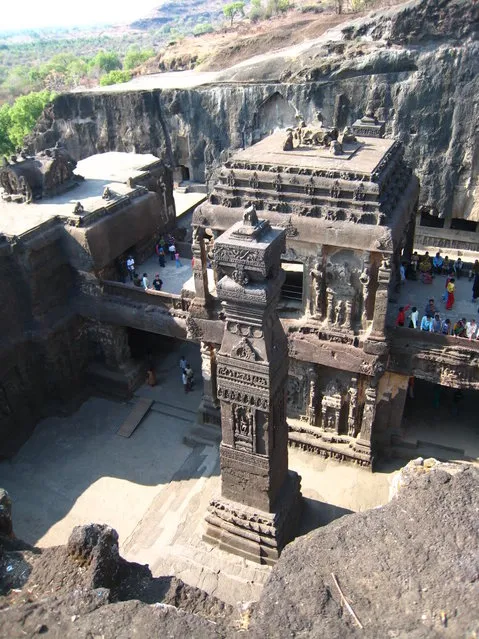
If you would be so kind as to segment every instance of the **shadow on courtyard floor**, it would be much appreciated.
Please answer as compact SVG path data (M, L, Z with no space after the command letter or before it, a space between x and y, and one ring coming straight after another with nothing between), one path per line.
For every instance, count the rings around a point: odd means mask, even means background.
M299 537L308 533L317 528L327 525L333 521L353 512L352 510L324 502L314 499L303 497L303 507L300 526L297 536Z
M163 372L155 389L155 403L130 438L121 437L116 433L132 408L132 404L99 397L90 397L72 416L50 417L40 422L27 442L11 460L0 462L0 485L10 493L13 503L13 518L16 535L31 544L52 545L65 542L73 526L93 521L110 523L126 539L157 493L169 484L218 474L218 469L206 460L213 447L192 448L184 443L184 438L196 423L196 411L202 396L201 373L197 374L198 384L194 391L185 396L182 386L178 358L183 351L199 372L199 347L181 343L180 348L164 355L161 362ZM169 405L165 413L156 398L164 399Z

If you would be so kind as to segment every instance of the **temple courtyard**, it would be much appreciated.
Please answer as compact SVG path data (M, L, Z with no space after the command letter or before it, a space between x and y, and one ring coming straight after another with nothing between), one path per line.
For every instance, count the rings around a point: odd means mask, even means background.
M14 506L15 534L27 542L43 547L66 543L73 526L92 522L107 523L119 531L121 551L127 559L149 564L155 576L173 574L229 602L256 599L270 569L212 547L203 542L204 518L210 499L220 492L219 459L219 430L197 426L196 412L202 395L199 348L193 345L177 342L172 350L157 358L158 385L153 388L143 385L135 394L155 400L152 408L129 439L116 433L131 410L133 403L116 401L100 397L89 397L73 415L48 418L39 423L31 437L14 458L0 463L0 483L11 495ZM397 460L372 473L359 467L322 460L319 456L292 449L289 466L301 475L304 506L300 535L350 512L364 510L387 503L391 473L404 463ZM185 395L181 384L178 359L184 353L195 371L198 384L192 392Z

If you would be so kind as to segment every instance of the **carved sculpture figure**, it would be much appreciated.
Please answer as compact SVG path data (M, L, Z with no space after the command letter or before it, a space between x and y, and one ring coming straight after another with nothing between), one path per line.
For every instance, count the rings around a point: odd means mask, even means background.
M359 278L362 285L362 289L363 307L362 318L365 322L368 318L368 304L370 289L371 280L370 275L369 267L365 266Z
M335 311L335 319L334 323L338 326L340 326L344 323L345 319L344 306L344 302L345 301L341 300L336 304Z
M313 314L322 315L322 300L323 290L324 274L321 263L317 262L314 269L310 270L310 276L312 279L314 292L313 295L314 304L313 302Z
M340 142L336 140L332 140L330 143L329 147L331 155L341 155L343 152L343 148Z
M73 214L78 215L82 215L80 214L84 213L84 208L81 202L77 201L75 205L73 210Z
M284 143L283 144L283 151L289 151L293 150L294 146L293 141L293 133L292 129L288 128L286 138Z

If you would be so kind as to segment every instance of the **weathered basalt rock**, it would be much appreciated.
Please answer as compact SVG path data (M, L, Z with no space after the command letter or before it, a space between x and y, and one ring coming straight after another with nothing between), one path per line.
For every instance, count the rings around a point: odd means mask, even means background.
M93 589L101 586L111 587L116 584L118 578L119 560L118 533L107 525L91 524L86 526L76 526L73 530L68 541L67 548L68 555L82 565L87 565L91 573L91 582Z
M9 495L6 490L0 488L0 535L10 537L13 535L12 516L11 509L12 511L12 503Z
M287 547L266 585L253 617L252 636L259 637L352 637L359 636L371 638L393 636L418 638L473 636L479 629L477 615L473 612L476 606L479 569L477 527L477 510L479 506L479 471L472 467L454 476L440 469L416 478L388 504L383 507L346 516L325 527L312 532ZM336 576L342 591L364 628L360 629L342 602L331 574Z

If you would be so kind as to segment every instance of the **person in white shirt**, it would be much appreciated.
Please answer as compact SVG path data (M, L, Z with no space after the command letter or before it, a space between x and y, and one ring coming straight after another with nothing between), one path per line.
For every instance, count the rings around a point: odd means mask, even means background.
M474 339L476 339L478 335L478 326L475 320L473 318L472 320L467 322L466 325L466 336L469 340Z
M131 281L133 281L133 277L135 269L135 262L134 258L130 255L127 259L126 264L129 276Z
M148 278L147 273L144 273L142 279L142 287L145 289L143 290L147 290L150 286Z
M175 261L175 258L176 248L174 243L173 243L169 245L168 250L170 255L170 259L171 261Z
M417 309L417 307L413 306L411 312L410 317L409 328L412 328L417 329L418 325L418 319L419 313Z

